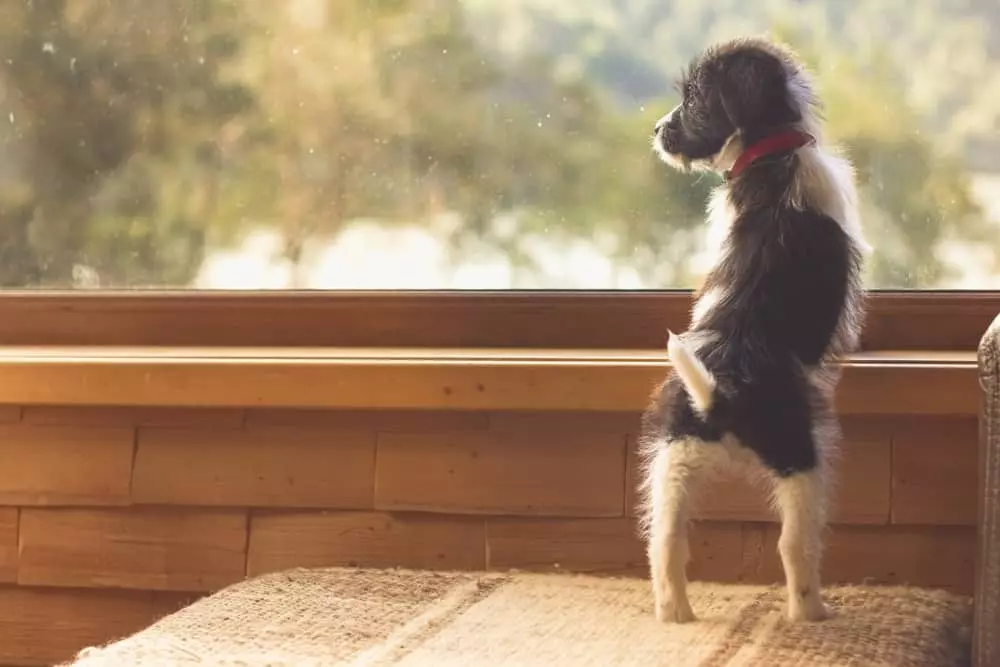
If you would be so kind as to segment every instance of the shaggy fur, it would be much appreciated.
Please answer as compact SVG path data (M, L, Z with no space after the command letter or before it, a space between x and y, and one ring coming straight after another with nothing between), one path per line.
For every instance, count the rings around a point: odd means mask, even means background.
M723 466L735 466L766 485L782 524L779 549L787 581L788 615L793 620L821 620L829 615L820 594L820 562L833 459L841 433L833 407L838 357L856 347L862 322L861 267L867 247L861 234L852 166L825 145L821 132L817 100L808 76L788 49L763 39L740 39L712 47L694 61L681 82L683 102L655 125L653 148L664 161L681 169L712 169L727 176L710 200L708 216L714 237L721 239L714 265L696 296L690 330L680 335L670 334L668 350L674 371L657 390L644 416L642 444L645 465L643 526L647 541L657 618L682 623L696 618L687 598L688 523L695 486ZM761 154L737 172L729 173L742 154L788 133L803 140L796 146Z

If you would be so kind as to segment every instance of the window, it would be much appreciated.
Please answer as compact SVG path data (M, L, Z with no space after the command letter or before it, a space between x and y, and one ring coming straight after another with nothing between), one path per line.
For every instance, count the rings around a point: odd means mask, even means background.
M829 130L859 168L866 232L877 250L866 280L875 289L996 289L1000 282L1000 10L992 0L966 0L958 9L940 0L775 0L769 3L680 1L448 0L39 0L5 3L0 13L0 284L5 288L361 289L685 289L697 284L705 238L702 211L714 177L681 175L657 163L648 148L653 121L676 102L672 79L701 47L720 38L768 30L789 41L812 66L826 104Z

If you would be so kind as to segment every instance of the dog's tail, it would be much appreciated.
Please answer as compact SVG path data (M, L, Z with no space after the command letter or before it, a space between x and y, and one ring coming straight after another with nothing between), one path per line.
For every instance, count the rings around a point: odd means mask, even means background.
M713 406L716 384L715 379L702 362L685 344L680 337L668 330L668 343L667 348L669 359L689 394L692 406L700 415L705 416Z

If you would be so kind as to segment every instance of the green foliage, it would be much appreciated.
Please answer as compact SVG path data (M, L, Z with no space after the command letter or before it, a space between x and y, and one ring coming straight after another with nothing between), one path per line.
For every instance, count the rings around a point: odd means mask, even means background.
M521 49L543 49L558 44L558 67L584 70L626 111L638 101L665 111L671 103L652 102L667 89L684 64L708 43L742 34L756 34L768 30L797 47L815 72L825 105L829 134L847 150L859 173L866 233L877 251L869 267L868 284L885 288L928 288L953 276L941 258L941 245L952 240L977 245L995 253L995 231L971 196L968 164L996 171L1000 118L998 87L982 85L999 77L996 22L997 8L970 1L960 8L942 0L845 3L828 0L769 0L750 6L735 0L701 3L618 0L612 3L582 4L559 0L514 0L503 4L485 0L467 0L495 46L506 42L503 26L531 27L521 35ZM682 228L700 193L682 188L670 194L673 209L667 236ZM660 253L647 253L642 272L652 277L665 260ZM675 272L672 278L657 277L654 285L691 285L693 278ZM667 240L659 252L669 256L676 242Z
M448 238L456 259L492 247L531 270L531 239L595 239L624 266L637 268L649 284L666 287L692 286L707 197L715 177L682 175L655 162L648 137L655 119L676 102L670 83L685 62L710 41L775 27L800 48L815 70L827 107L830 134L845 147L859 170L867 232L877 249L869 281L878 287L929 287L950 277L937 251L948 240L991 245L990 230L969 192L969 165L999 169L997 130L1000 113L1000 33L997 7L988 2L787 0L703 3L632 0L582 4L573 0L190 0L35 0L0 5L0 143L6 157L0 168L0 286L184 286L191 282L207 251L234 243L251 227L270 226L284 239L282 255L301 271L309 245L337 235L358 218L433 225L446 213L462 219ZM513 232L497 219L514 219Z
M816 73L832 139L843 146L858 171L867 237L878 250L869 265L869 284L899 288L917 288L936 284L949 277L946 265L933 252L944 240L957 239L988 245L994 232L986 222L982 212L971 196L967 176L959 160L932 141L922 129L921 119L906 105L890 59L878 51L861 63L824 45L787 35Z
M8 122L1 139L11 154L23 157L0 189L0 220L5 240L3 253L9 261L0 265L0 287L74 284L74 272L84 266L98 270L102 286L158 284L187 278L200 262L206 207L184 183L199 182L213 168L213 136L222 124L251 107L250 92L223 79L220 71L237 55L238 15L230 0L188 0L151 5L134 0L43 0L5 4L0 11L0 77Z

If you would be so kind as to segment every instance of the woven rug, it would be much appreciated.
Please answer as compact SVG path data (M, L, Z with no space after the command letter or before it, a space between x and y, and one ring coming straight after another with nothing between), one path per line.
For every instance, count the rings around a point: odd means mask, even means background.
M430 573L426 572L318 569L271 574L230 587L164 619L144 631L107 647L84 650L72 664L79 667L226 666L260 667L397 666L468 667L478 665L540 666L799 667L944 667L967 664L971 605L967 598L908 588L841 587L828 589L827 598L836 612L833 619L820 624L790 624L784 620L781 588L692 583L691 600L700 621L685 625L663 625L653 619L648 581L568 575Z

